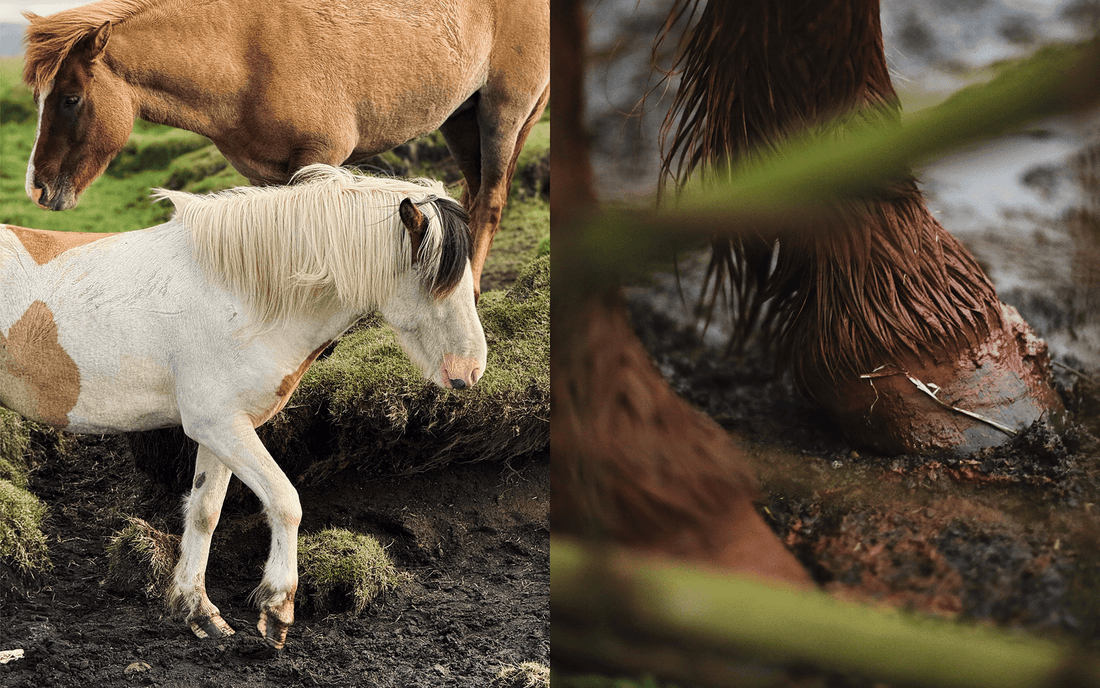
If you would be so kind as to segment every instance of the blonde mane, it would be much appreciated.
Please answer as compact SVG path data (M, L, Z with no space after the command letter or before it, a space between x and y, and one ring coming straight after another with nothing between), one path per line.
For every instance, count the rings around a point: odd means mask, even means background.
M139 13L163 4L164 0L101 0L90 4L66 10L44 17L26 11L22 14L31 22L24 34L25 48L23 78L25 84L40 92L54 79L63 61L80 41L105 23L117 24Z
M195 258L209 279L224 285L248 303L260 324L267 325L319 307L333 305L359 312L369 311L390 296L400 275L414 268L428 289L438 288L440 280L447 280L448 250L454 242L448 241L443 215L453 210L436 207L449 203L462 212L438 181L406 180L365 176L318 163L301 169L289 186L236 188L202 196L157 188L153 198L171 200L177 209L173 218L190 228ZM412 244L397 211L404 198L414 201L428 220L415 269L412 263ZM465 252L465 243L456 250Z

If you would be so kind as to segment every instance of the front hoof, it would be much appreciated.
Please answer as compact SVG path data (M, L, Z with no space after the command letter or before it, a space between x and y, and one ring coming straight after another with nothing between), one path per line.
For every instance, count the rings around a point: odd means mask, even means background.
M269 610L262 610L257 625L257 629L266 642L272 647L276 649L281 649L284 647L288 630L291 624L281 621L275 613Z
M191 629L198 638L224 638L233 635L235 632L222 618L218 612L210 616L195 617L191 620L190 625Z

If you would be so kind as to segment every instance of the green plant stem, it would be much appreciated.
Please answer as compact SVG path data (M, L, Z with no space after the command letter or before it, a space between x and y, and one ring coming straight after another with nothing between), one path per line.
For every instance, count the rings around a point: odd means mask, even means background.
M1054 678L1072 675L1086 685L1100 685L1100 664L1054 644L1002 632L845 603L818 591L799 591L694 568L671 560L643 557L615 549L597 549L554 537L551 550L553 645L559 658L570 648L585 655L599 654L601 630L607 650L621 649L623 637L643 645L657 642L706 654L725 653L729 661L762 662L777 666L810 666L879 681L943 688L1026 688L1053 685ZM648 651L666 667L672 665L660 652ZM685 676L666 676L683 681Z

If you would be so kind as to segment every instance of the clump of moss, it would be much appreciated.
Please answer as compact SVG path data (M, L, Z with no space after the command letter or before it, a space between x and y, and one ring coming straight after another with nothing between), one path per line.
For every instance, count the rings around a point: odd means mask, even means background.
M443 390L426 381L401 350L392 331L377 318L368 319L342 339L333 352L310 369L284 413L262 428L261 435L268 448L283 459L281 463L289 474L314 482L350 465L380 474L410 474L455 461L507 460L546 449L549 436L550 258L546 255L526 265L509 291L484 293L479 308L489 346L485 376L471 390Z
M490 684L492 688L549 688L550 682L550 671L549 667L533 662L526 662L516 665L503 665Z
M6 479L0 479L0 557L9 561L20 575L31 575L50 568L46 537L42 530L42 523L47 511L46 507L37 497Z
M28 480L28 468L25 458L26 453L30 443L30 430L27 422L14 412L0 408L0 479L8 480L18 487L26 488Z
M396 588L403 578L377 540L371 537L341 529L327 529L317 533L299 535L298 547L299 590L305 593L314 609L321 612L340 606L335 600L348 600L347 606L356 614L362 612L371 601L384 592Z
M143 594L149 600L166 600L173 569L178 559L180 540L178 536L159 531L140 518L128 517L126 526L109 540L107 547L109 571L104 584L108 589L123 594Z

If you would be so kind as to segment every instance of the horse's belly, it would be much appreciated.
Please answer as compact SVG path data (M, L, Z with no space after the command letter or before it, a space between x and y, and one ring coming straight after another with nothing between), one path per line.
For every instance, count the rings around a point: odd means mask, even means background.
M72 432L97 434L144 430L177 425L181 422L169 371L149 361L120 357L117 372L97 372L94 367L80 365L55 341L39 341L33 347L19 339L21 332L17 327L0 345L0 404L27 418Z
M82 433L108 433L146 430L179 425L180 415L175 396L175 387L170 370L148 359L121 356L118 371L111 374L87 374L82 381L82 388L76 404L68 415L69 423L66 430Z

